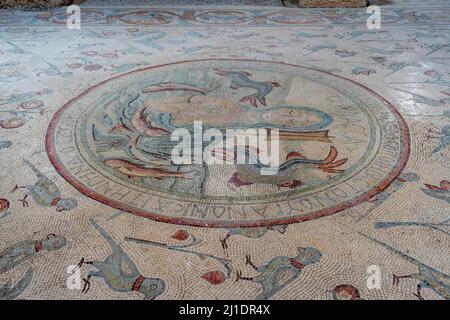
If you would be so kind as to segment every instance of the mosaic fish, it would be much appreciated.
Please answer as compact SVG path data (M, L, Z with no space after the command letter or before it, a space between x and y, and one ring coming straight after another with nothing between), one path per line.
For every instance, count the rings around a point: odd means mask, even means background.
M0 141L0 150L5 149L6 149L12 146L13 142L12 144L12 141L6 140L2 140L4 141Z
M134 163L124 159L112 158L104 161L104 164L109 167L113 168L131 178L136 178L151 177L159 180L167 178L174 178L193 179L195 176L195 171L181 172L175 171L171 171L166 169L154 167L146 167L139 164Z

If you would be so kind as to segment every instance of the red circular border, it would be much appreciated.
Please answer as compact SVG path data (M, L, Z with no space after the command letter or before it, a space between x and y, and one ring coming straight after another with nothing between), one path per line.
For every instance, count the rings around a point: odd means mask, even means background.
M70 184L86 196L116 209L132 213L136 215L166 223L204 227L224 228L243 227L257 227L288 224L303 222L334 214L360 204L367 201L385 189L400 175L409 159L410 151L410 134L409 129L405 121L401 115L392 104L380 95L369 88L359 83L347 78L324 71L304 66L281 62L251 59L242 59L212 58L210 59L186 60L138 69L105 80L91 87L66 103L55 113L48 127L45 140L47 154L51 162L61 176ZM403 146L402 155L397 165L390 175L378 185L365 193L351 200L339 204L339 205L309 213L303 216L264 220L254 220L242 222L229 222L207 221L201 222L197 219L169 217L135 208L130 208L124 204L87 189L84 185L80 183L64 170L56 158L53 145L56 126L60 119L64 111L70 107L70 105L100 86L117 79L131 74L168 66L203 61L230 61L259 62L286 65L292 67L308 69L350 82L366 90L371 94L381 100L395 116L399 123L402 134L403 142Z

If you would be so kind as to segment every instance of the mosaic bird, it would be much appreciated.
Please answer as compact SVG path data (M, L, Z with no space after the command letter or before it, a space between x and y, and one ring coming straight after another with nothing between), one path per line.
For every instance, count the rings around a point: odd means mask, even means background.
M297 256L291 258L287 256L280 256L272 258L267 264L259 267L255 266L251 261L250 256L246 255L246 264L251 266L259 274L254 277L243 277L240 271L237 272L237 277L236 281L243 280L252 281L260 284L262 288L262 292L255 298L258 300L268 299L291 283L301 275L303 269L307 266L318 262L321 260L322 254L318 249L311 247L306 248L299 248L299 252Z
M335 50L335 55L336 55L340 57L351 57L355 55L356 53L355 51L341 50Z
M402 70L403 69L409 67L413 67L418 68L422 67L422 65L415 63L410 63L400 62L396 62L398 63L393 63L388 66L388 70L389 68L391 71L390 73L384 76L385 78L390 76L395 73Z
M35 72L38 71L37 75L38 77L43 73L48 76L58 76L67 77L72 75L74 73L70 72L61 72L61 70L56 66L46 61L42 61L46 64L46 67L42 68L39 68L34 70Z
M22 294L29 285L31 282L33 275L33 269L30 267L26 272L22 278L18 281L17 282L13 288L11 281L10 280L6 283L1 286L0 289L0 301L3 300L11 300L15 299Z
M402 174L395 179L389 186L377 195L370 199L368 202L374 205L370 208L354 222L360 222L368 217L379 207L384 203L395 193L401 190L405 185L406 183L417 182L420 178L418 175L412 172L408 172Z
M418 103L423 104L434 107L442 107L449 103L450 103L450 98L444 98L439 100L431 98L421 95L405 90L397 88L392 88L394 89L401 92L406 93L412 96L412 100L414 104Z
M450 276L431 267L404 253L396 249L385 243L364 234L360 233L361 235L378 244L390 251L400 256L418 267L418 273L414 274L397 276L399 275L393 275L393 282L394 286L399 284L400 279L415 279L420 281L417 287L417 291L413 294L421 300L423 300L421 293L421 288L429 288L446 300L450 300Z
M430 130L427 131L430 133L438 133L439 143L432 151L431 154L435 154L447 148L450 144L450 125L447 125L442 128L440 132L434 132Z
M437 186L429 184L425 184L426 188L428 189L422 188L420 189L426 194L435 198L446 201L450 204L450 181L446 180L442 180L439 186Z
M450 227L450 217L444 220L437 223L433 223L414 221L379 221L374 223L374 229L381 229L397 227L404 227L408 226L413 227L421 227L430 228L445 235L450 237L450 232L448 231Z
M30 100L38 96L41 96L49 94L53 91L49 89L42 89L44 90L33 92L29 92L21 94L15 94L8 96L4 97L0 96L0 106L4 105L17 103L18 104L23 101L28 100Z
M336 47L332 45L319 45L311 47L308 46L307 48L309 52L303 55L303 57L305 57L311 54L313 54L319 52L323 50L331 50L336 49Z
M97 269L96 271L91 271L85 280L85 284L83 290L84 293L88 292L91 285L90 281L91 277L98 277L104 280L110 289L116 292L138 292L144 295L145 300L153 300L164 292L166 287L165 282L161 279L144 277L139 271L137 267L129 257L113 239L98 223L91 219L90 221L97 230L110 246L112 253L103 261L88 261L81 260L78 266L82 267L84 263L91 265Z
M231 260L212 254L201 252L194 249L190 249L203 242L202 240L184 230L180 229L170 237L179 241L185 241L190 239L189 243L184 243L180 245L172 245L148 240L129 237L125 237L125 241L151 246L155 246L160 248L164 248L173 251L182 252L195 255L204 261L209 260L217 262L223 266L224 272L220 270L213 270L202 275L201 278L206 280L212 284L215 285L222 283L231 276L232 267L231 266Z
M0 141L0 150L5 149L6 149L12 146L13 142L12 144L12 141L7 140L4 140Z
M24 158L24 163L28 165L35 173L38 179L36 183L32 185L20 186L16 185L11 191L13 194L17 189L23 188L27 190L27 191L23 199L19 200L25 208L29 205L27 200L28 196L32 197L33 201L39 205L49 207L56 207L56 211L60 212L63 211L68 211L74 209L78 204L78 200L71 198L61 198L61 192L58 186L35 167L32 163L25 159Z
M360 74L366 75L370 75L372 73L376 73L376 70L372 68L360 67L356 67L352 69L352 73L355 75L362 75Z
M287 227L287 225L277 225L275 226L262 227L246 228L231 228L223 239L220 240L223 248L226 249L228 248L227 241L231 236L236 235L244 236L244 237L252 239L257 239L262 238L269 230L278 232L281 234L285 234Z
M29 260L35 257L39 252L48 251L54 251L59 249L65 246L67 242L65 237L59 235L53 234L49 234L45 239L39 240L27 240L19 242L11 246L6 248L0 252L0 275L5 273L10 270L16 267L24 262Z
M248 158L251 159L250 164L236 164L237 171L233 175L228 182L229 186L234 187L239 187L258 183L273 184L280 187L295 188L302 185L301 177L309 172L316 170L331 173L337 173L343 171L338 168L347 162L347 158L335 161L337 157L338 153L335 147L331 146L329 153L324 160L308 159L296 151L288 154L285 161L277 167L271 168L260 163L257 155L247 147L237 151L245 153ZM261 175L261 169L273 172L270 174Z
M214 69L216 74L230 78L231 82L231 89L247 88L257 89L256 93L245 97L240 100L240 102L250 101L251 106L258 107L258 102L265 106L266 106L265 96L271 92L274 87L280 87L281 85L277 82L263 82L252 80L249 78L253 74L243 71L228 71L221 69Z

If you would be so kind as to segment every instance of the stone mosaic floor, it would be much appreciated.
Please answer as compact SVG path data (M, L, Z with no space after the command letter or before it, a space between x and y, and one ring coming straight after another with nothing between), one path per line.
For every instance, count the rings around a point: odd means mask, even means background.
M0 11L0 281L0 299L450 299L450 2L403 0L381 5L381 30L367 30L365 9L294 9L256 6L260 1L248 2L249 7L174 5L147 7L98 6L96 1L83 4L81 30L66 29L64 8L46 12ZM284 164L277 178L249 174L250 166L218 165L174 165L170 160L170 135L176 128L192 129L193 120L201 120L206 128L267 128L280 130L280 159Z

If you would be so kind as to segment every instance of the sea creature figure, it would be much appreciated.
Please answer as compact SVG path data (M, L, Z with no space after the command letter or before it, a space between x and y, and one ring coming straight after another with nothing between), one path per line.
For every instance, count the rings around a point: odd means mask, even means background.
M204 89L200 88L187 84L179 83L156 83L158 84L153 84L144 88L141 93L152 93L170 91L187 91L199 93L203 95L204 95L208 92Z
M130 178L138 178L149 177L154 178L159 180L167 178L174 178L193 179L195 176L195 171L182 172L176 171L171 171L163 168L151 167L147 167L127 160L115 158L111 158L103 161L106 166L113 168L122 173Z
M151 120L152 114L148 109L144 107L136 112L132 118L131 123L136 130L142 134L155 137L161 136L165 136L170 135L170 131L163 128L158 127L154 125Z

